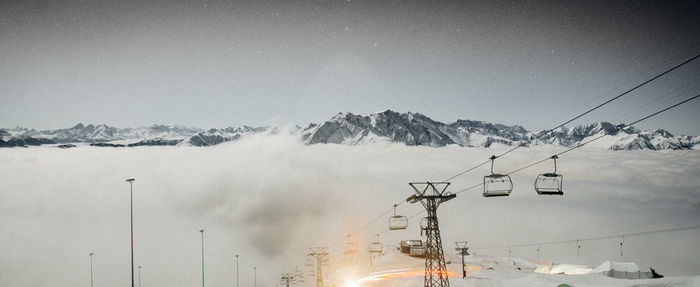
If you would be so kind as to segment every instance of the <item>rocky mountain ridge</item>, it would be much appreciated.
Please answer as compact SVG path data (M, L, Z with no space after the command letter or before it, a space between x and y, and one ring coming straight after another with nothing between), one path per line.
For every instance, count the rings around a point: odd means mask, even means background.
M684 150L700 147L700 136L675 136L664 130L645 131L630 127L625 127L603 122L560 128L541 137L519 125L511 126L481 121L460 120L450 123L442 123L419 113L399 113L389 110L367 115L358 115L350 113L339 113L327 121L294 130L305 144L328 144L361 145L377 143L401 143L411 146L423 146L440 147L448 145L488 148L495 144L511 146L523 144L528 146L546 144L572 147L604 134L609 136L596 142L596 146L616 150ZM156 146L211 146L225 142L234 141L253 134L278 132L278 128L241 126L218 129L205 129L177 126L155 125L144 127L122 129L104 125L84 125L80 123L70 128L40 131L18 127L9 129L0 129L0 147L6 147L51 144L64 144L85 143L93 146L112 147Z

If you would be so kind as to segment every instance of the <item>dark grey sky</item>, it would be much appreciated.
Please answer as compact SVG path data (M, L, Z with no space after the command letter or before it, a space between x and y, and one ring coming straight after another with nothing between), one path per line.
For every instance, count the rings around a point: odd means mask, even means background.
M208 127L319 122L339 112L370 113L385 109L420 112L445 123L460 118L521 125L536 130L550 127L675 64L700 52L700 9L696 1L641 1L515 2L354 1L3 1L0 8L0 127L22 126L42 129L68 127L78 122L103 123L120 127L147 125L156 123ZM691 64L579 122L632 120L671 103L670 96L676 100L700 94L700 62ZM675 133L700 134L700 100L640 125L644 128L666 128Z

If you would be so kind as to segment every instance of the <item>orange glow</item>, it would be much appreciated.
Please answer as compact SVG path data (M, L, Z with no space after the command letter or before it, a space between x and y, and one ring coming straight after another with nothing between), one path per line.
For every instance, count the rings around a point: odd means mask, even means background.
M354 283L360 283L370 281L378 281L395 278L421 277L423 277L427 273L423 270L406 270L408 271L387 272L370 276L363 278L359 279ZM447 270L433 270L428 272L430 272L434 275L438 275L442 274L443 276L452 277L457 276L454 272Z

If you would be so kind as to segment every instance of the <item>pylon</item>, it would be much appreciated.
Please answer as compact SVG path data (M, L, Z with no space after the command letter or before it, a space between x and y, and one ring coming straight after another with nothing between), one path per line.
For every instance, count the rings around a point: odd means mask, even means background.
M423 183L408 183L416 193L407 199L407 202L412 203L420 202L424 207L428 213L426 230L426 239L424 287L449 287L449 283L439 228L437 214L437 209L441 203L456 197L456 195L445 191L450 182L425 182Z
M283 284L284 282L286 287L290 287L290 282L294 280L295 279L295 275L292 273L283 273L281 279Z
M322 265L322 261L328 259L329 254L327 251L327 247L313 247L311 248L310 249L310 253L307 255L314 257L316 260L317 271L316 272L316 287L323 287L323 280Z

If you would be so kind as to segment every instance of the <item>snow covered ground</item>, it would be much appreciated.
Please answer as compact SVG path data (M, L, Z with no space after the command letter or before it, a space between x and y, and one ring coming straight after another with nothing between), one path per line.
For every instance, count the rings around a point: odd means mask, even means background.
M410 147L398 144L355 146L331 145L304 145L297 137L284 133L248 137L236 142L210 147L140 147L120 149L81 146L69 149L46 147L0 149L0 286L78 286L89 283L89 252L95 252L95 286L130 285L129 258L129 189L124 179L134 177L134 235L135 263L142 266L143 286L195 286L201 282L201 235L198 230L205 228L207 285L230 286L235 280L235 253L240 255L240 286L252 286L253 266L257 267L259 287L279 284L279 274L301 266L309 247L330 245L331 254L340 254L344 236L412 194L407 182L445 179L511 147L495 145L489 149L449 146L440 148ZM584 148L564 155L557 162L564 179L564 197L538 197L531 187L536 175L553 169L547 162L512 176L516 187L509 198L484 199L479 189L470 190L443 204L438 212L445 250L453 250L453 241L466 240L478 255L495 256L498 263L496 270L481 269L471 280L452 279L453 286L554 286L559 283L571 283L575 286L628 286L641 283L695 285L700 274L700 230L691 230L626 238L624 255L620 255L618 238L583 243L579 256L574 243L542 247L541 260L595 267L606 260L635 262L644 270L651 266L670 279L648 281L615 279L594 275L572 276L535 274L528 270L513 270L503 259L508 254L506 249L477 249L484 247L601 236L700 224L700 153L696 151L614 151ZM562 147L542 146L521 149L496 161L494 172L507 172L561 151ZM379 232L381 241L392 245L403 239L419 239L418 217L409 220L409 229L388 233L385 218L357 233L360 246ZM490 169L486 166L452 180L451 192L479 183ZM536 258L535 247L513 248L512 258ZM396 212L410 216L422 210L418 205L402 204ZM403 279L385 286L420 286L420 279ZM486 267L485 259L475 258L473 264Z
M579 287L590 286L700 286L700 276L689 276L667 277L659 279L645 279L637 280L612 278L601 274L570 275L558 274L540 274L533 271L539 265L530 260L519 258L498 257L479 255L471 255L465 256L465 268L467 272L467 277L462 279L461 259L458 255L446 254L446 260L450 263L447 267L451 274L449 279L451 286L460 287L493 286L558 286L562 284ZM327 279L328 283L340 286L365 287L385 286L400 287L416 287L423 286L423 269L424 259L406 256L397 251L393 245L388 247L382 255L375 258L373 267L368 266L367 262L355 262L360 268L348 268L338 267L341 271ZM299 286L313 286L315 282L313 278L306 279L312 281L310 285L307 281ZM346 271L350 276L344 275ZM363 257L359 254L355 257Z

